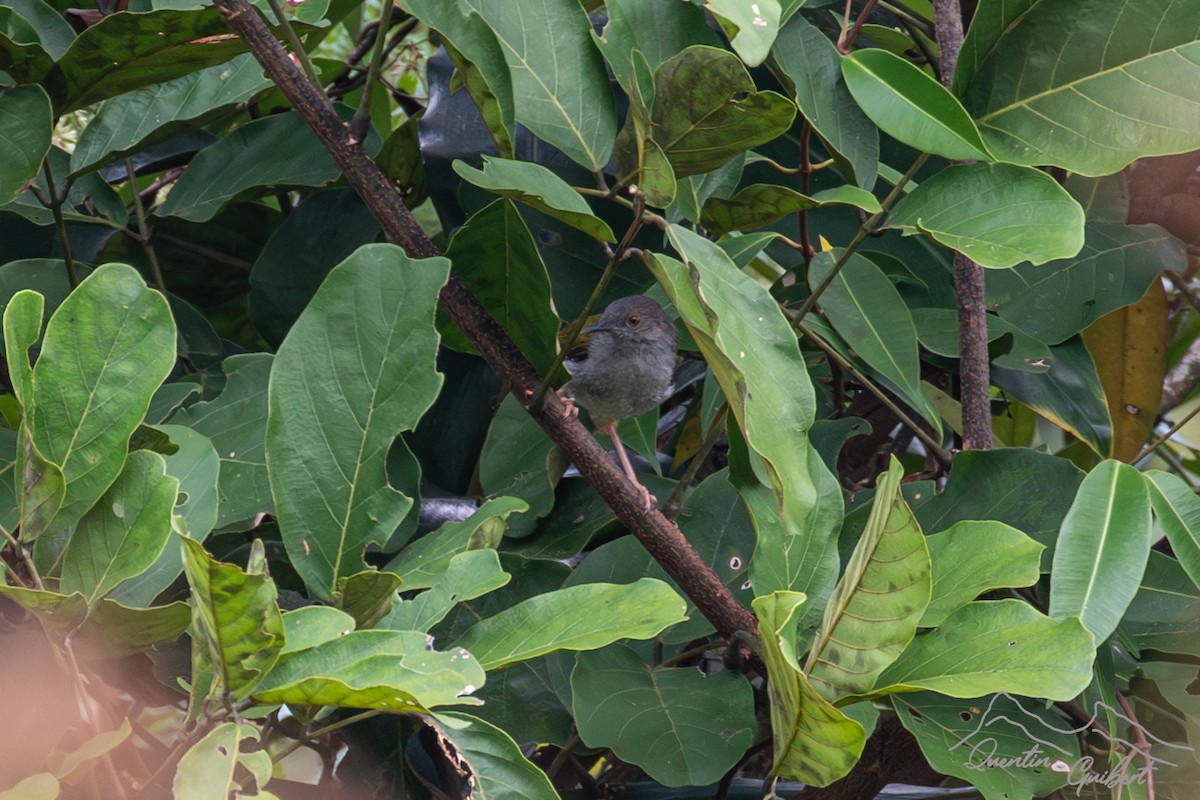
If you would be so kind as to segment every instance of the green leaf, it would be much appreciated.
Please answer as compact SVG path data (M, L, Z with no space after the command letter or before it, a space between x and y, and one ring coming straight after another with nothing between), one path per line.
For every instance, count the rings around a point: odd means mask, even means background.
M268 410L267 397L268 380L274 356L264 353L233 355L221 363L226 378L224 388L215 399L196 403L180 410L171 419L173 423L189 427L210 439L220 459L218 483L218 517L214 527L219 528L251 518L259 513L270 513L273 509L264 451L264 437Z
M989 274L987 282L987 306L1022 331L1047 344L1058 344L1084 329L1113 310L1137 302L1163 269L1183 269L1185 254L1182 242L1157 225L1138 225L1090 220L1085 224L1083 248L1077 255L1038 266L1020 264L1010 269Z
M954 776L975 786L987 797L1027 800L1049 796L1069 782L1066 768L1075 767L1080 757L1080 744L1072 730L1076 724L1055 708L1017 698L1005 693L963 700L946 697L930 692L893 696L891 701L903 726L915 736L931 766L941 774Z
M11 5L0 6L0 68L19 82L30 84L39 82L54 65L54 57L41 45L37 29Z
M471 795L478 800L560 800L547 775L526 759L519 745L504 731L481 719L463 713L443 711L433 715L433 721L444 736L452 742L456 755L464 760L472 775Z
M48 54L55 59L59 58L68 50L76 35L75 31L58 10L42 0L11 0L5 4L27 21L36 32L36 38Z
M1076 336L1050 348L1049 370L1041 373L1005 369L993 364L992 382L1006 392L1035 410L1039 414L1078 437L1098 454L1111 453L1112 427L1106 397L1093 360L1080 338Z
M34 442L39 452L61 469L66 482L66 495L54 525L66 527L77 520L104 494L125 465L128 439L144 417L152 395L174 366L176 333L167 302L161 294L148 288L133 267L110 263L97 269L65 300L47 324L41 355L33 371L33 401L29 410Z
M1150 497L1155 517L1167 536L1174 554L1190 578L1200 587L1200 500L1184 480L1174 474L1159 470L1151 470L1144 473L1149 482Z
M458 553L483 547L494 548L498 546L504 533L509 514L527 510L528 504L515 497L497 497L488 500L468 518L460 522L447 522L438 529L407 546L386 567L387 571L396 573L402 580L406 591L429 588L435 584L447 570L452 559Z
M545 371L552 363L556 354L556 336L561 324L554 309L549 278L535 239L512 201L499 200L478 211L464 224L455 231L444 253L454 265L454 271L500 324L508 331L522 352L539 371ZM443 344L468 352L475 352L474 346L447 317Z
M79 657L88 660L107 660L123 658L146 651L158 644L177 640L187 629L192 619L192 609L186 602L178 601L166 605L147 608L132 608L105 597L92 608L86 619L75 633L74 646Z
M271 578L264 574L249 574L235 565L217 562L195 541L183 538L184 565L195 609L193 647L205 651L220 685L237 701L248 697L255 686L276 662L284 645L284 625L276 602L277 590Z
M725 670L708 676L693 667L677 668L650 667L629 647L615 645L598 651L579 654L571 678L573 705L579 735L587 747L612 749L616 756L645 770L656 782L668 786L703 786L714 782L736 765L756 736L751 686L741 675Z
M130 454L121 473L96 505L78 521L63 555L61 590L65 593L82 592L90 605L126 580L142 573L155 562L164 548L171 532L171 522L180 480L166 474L166 466L162 455L140 449Z
M259 254L250 274L249 315L257 331L276 349L318 290L323 280L336 265L351 256L360 246L374 242L379 236L381 226L353 189L343 188L315 192L306 198L273 233Z
M953 79L953 90L956 96L962 96L964 86L968 84L984 59L988 57L994 49L997 42L1007 29L1018 21L1038 0L984 0L977 8L964 37Z
M12 787L4 791L0 791L0 800L58 800L61 785L55 776L46 772L41 772L25 777Z
M652 109L653 135L674 168L677 177L700 174L714 169L747 150L774 139L788 130L796 113L795 105L781 95L770 91L758 92L746 68L736 56L727 51L696 44L660 65L654 75L656 101Z
M326 606L306 606L282 613L285 643L279 655L284 656L310 649L348 634L355 630L355 621L352 616L342 611Z
M551 476L550 463L557 452L553 443L541 428L510 394L502 402L492 420L479 458L478 471L480 485L485 496L513 495L528 503L529 510L509 522L508 536L520 538L532 532L537 519L547 514L555 503L554 487L563 468L560 464Z
M164 9L140 13L124 12L105 16L78 36L45 81L62 114L148 85L171 80L226 61L246 51L245 43L229 34L227 24L218 10L212 6L193 10Z
M800 15L794 15L779 33L771 55L772 60L794 88L793 97L805 119L810 123L828 149L846 165L847 178L863 189L870 189L875 183L879 157L879 137L877 129L853 100L841 71L842 57L827 36Z
M459 638L457 644L470 651L484 668L490 670L559 650L594 650L622 638L644 639L653 637L666 628L684 619L685 602L663 581L643 578L631 584L622 585L601 583L586 584L540 594L476 623Z
M479 704L470 695L485 682L484 670L470 654L458 648L443 652L429 650L427 635L421 632L372 630L353 632L282 659L253 692L257 702L378 709L402 712L425 712L434 707L450 704Z
M379 627L392 630L412 630L425 632L441 621L459 602L471 600L507 584L512 576L501 568L497 552L492 549L478 549L460 553L452 557L445 572L434 585L410 600L399 600L390 613L380 621Z
M861 724L848 717L822 697L808 681L796 661L798 610L807 598L800 592L776 591L754 598L753 607L759 622L759 636L768 673L767 686L774 746L772 773L816 786L826 786L844 776L858 760L866 740L866 732Z
M218 505L218 478L220 463L211 440L191 429L177 425L163 425L152 429L167 435L178 448L177 452L163 457L166 463L166 474L178 480L178 498L172 512L182 517L188 534L198 541L203 541L216 525ZM128 605L147 606L182 573L182 557L179 546L169 542L153 565L136 577L126 581L114 590L111 597Z
M372 570L366 570L338 580L337 587L339 598L338 607L352 617L357 628L362 629L375 627L379 620L389 612L397 598L397 591L402 582L400 577L391 573Z
M936 630L918 636L879 678L874 694L927 689L954 697L976 697L998 691L1061 700L1072 699L1089 685L1095 649L1091 636L1077 617L1059 620L1044 616L1021 600L971 602L955 611Z
M1028 335L1008 321L993 314L987 314L987 324L989 345L1007 335L1010 339L1005 351L990 358L995 364L1010 369L1038 372L1046 371L1051 353L1048 346ZM959 358L959 333L957 308L916 308L911 311L920 344L931 352L951 358ZM1003 342L998 342L997 347L1005 346Z
M806 438L815 416L814 392L793 331L773 298L756 280L735 267L719 246L678 226L672 226L667 233L687 264L656 254L647 263L681 315L729 401L734 419L753 452L764 460L763 479L734 480L751 512L759 539L749 570L757 595L780 589L805 589L821 609L837 578L836 533L842 518L842 498L835 479Z
M960 90L965 107L975 119L988 146L1000 158L1026 165L1054 165L1089 176L1112 174L1139 157L1190 151L1200 146L1200 15L1196 3L1153 0L1139 4L1136 18L1122 13L1126 6L1118 0L1097 0L1084 14L1072 0L1041 0L1019 15L1019 24L1008 24L985 52L973 56L978 65ZM993 31L1003 17L989 26Z
M18 196L41 170L42 161L50 149L53 121L49 97L39 85L7 88L0 95L0 205L10 202Z
M833 593L805 665L805 673L811 685L827 699L834 702L842 695L862 693L872 687L879 674L894 661L914 636L920 619L930 601L931 565L923 534L899 491L904 469L893 455L888 471L879 477L869 521Z
M964 521L955 524L943 532L927 537L926 541L932 561L932 583L931 602L919 622L920 627L935 627L943 623L952 612L985 592L1000 588L1031 586L1039 580L1041 554L1045 547L1016 529L995 520Z
M259 785L264 784L270 775L270 759L265 750L251 753L241 753L241 743L246 740L259 741L260 731L252 725L230 722L218 725L190 748L179 761L173 783L173 793L176 800L225 800L231 792L246 796L238 775L239 766L249 768L251 774L259 778Z
M602 59L592 44L590 22L576 0L467 0L464 4L480 15L495 34L510 70L517 119L539 138L555 147L592 172L602 169L609 160L616 132L616 120L611 91Z
M730 36L730 43L734 50L748 66L754 67L762 63L769 53L777 35L781 21L782 10L778 0L761 0L748 4L739 0L709 0L704 4Z
M133 729L128 719L123 719L117 728L99 733L70 752L65 754L55 753L52 757L55 775L69 783L80 780L87 771L87 762L92 761L112 751L130 737Z
M689 3L647 3L640 0L607 0L605 7L608 18L600 35L593 35L594 42L612 68L614 75L626 93L631 93L631 82L628 67L635 52L642 57L651 73L662 63L692 44L704 44L719 47L722 43L717 33L708 27L702 8Z
M71 173L76 174L102 166L138 149L164 141L201 125L233 106L244 103L271 85L263 76L261 68L251 54L244 54L228 62L187 74L175 79L118 95L105 103L83 131L71 156Z
M492 193L515 199L588 234L602 241L616 244L616 239L609 225L595 215L584 199L556 174L540 164L483 156L483 170L479 170L457 159L452 167L463 179Z
M272 191L291 186L322 186L338 179L341 171L327 150L317 139L298 114L289 113L271 115L242 125L229 135L198 153L157 211L158 215L179 217L194 222L208 222L229 202L241 195Z
M477 106L502 155L511 156L514 148L513 139L516 128L513 82L499 41L484 19L467 6L438 0L410 0L405 4L408 11L439 32L448 52Z
M855 252L820 297L820 303L829 322L855 353L873 369L915 410L937 430L941 431L941 417L921 386L917 334L911 314L892 281L869 259ZM832 250L818 253L809 269L809 287L814 291L833 270L839 251Z
M844 186L818 193L810 197L784 186L773 184L754 184L743 188L732 198L711 197L704 203L701 222L712 233L747 230L763 227L797 211L837 204L847 204L873 213L881 210L878 200L870 193L857 187Z
M316 595L329 598L340 577L362 570L365 546L385 543L411 507L413 500L390 486L386 472L387 452L400 432L412 429L435 397L443 379L435 369L437 338L431 323L438 292L447 279L450 263L444 259L411 260L395 245L367 245L333 270L280 347L271 372L266 448L277 519L291 562Z
M896 204L888 221L889 226L903 230L907 234L926 233L938 242L961 252L982 266L997 268L1011 267L1024 261L1040 264L1077 255L1084 244L1084 212L1080 205L1049 175L1040 171L1011 164L950 165L925 181Z
M841 59L841 69L846 85L857 104L878 127L896 139L919 150L952 159L991 161L991 156L974 123L957 99L934 79L906 60L883 49L860 49Z
M1151 505L1146 483L1136 469L1120 462L1107 459L1091 471L1080 486L1070 510L1063 521L1054 556L1050 590L1049 615L1057 619L1079 616L1098 644L1112 633L1138 589L1151 549Z

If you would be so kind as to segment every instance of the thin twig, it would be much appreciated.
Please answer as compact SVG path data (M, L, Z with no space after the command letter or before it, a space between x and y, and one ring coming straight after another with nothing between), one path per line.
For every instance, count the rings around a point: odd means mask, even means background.
M281 5L279 0L267 0L292 50L292 55L295 59L311 84L324 95L324 89L307 52L287 17Z
M912 179L925 163L929 156L927 153L921 153L881 203L881 210L869 218L863 223L823 281L806 299L797 312L794 321L799 323L815 305L822 294L833 281L859 246L873 230L903 193L905 187Z
M1155 796L1153 773L1153 766L1150 749L1150 745L1145 735L1145 730L1139 722L1135 713L1125 694L1118 689L1115 691L1116 697L1131 722L1138 748L1146 767L1147 793L1148 800L1154 800Z
M1185 425L1200 413L1200 402L1194 408L1178 421L1171 426L1168 430L1152 443L1144 448L1130 463L1135 464L1140 462L1167 441Z
M838 51L843 55L847 55L850 51L858 34L861 30L867 19L874 10L880 0L867 0L859 14L852 28L847 32L844 31L839 37L837 44Z
M70 243L62 211L62 205L69 193L69 186L64 186L64 196L60 199L54 180L49 157L42 162L47 183L51 210L54 217L56 229L63 251L63 256L71 288L73 289L80 284L76 272Z
M146 216L144 206L136 185L136 178L132 158L127 156L125 161L138 228L139 240L145 252L151 268L152 277L159 291L165 295L167 291L154 246L151 240L150 230L146 220Z
M949 466L952 456L919 425L879 388L846 359L809 327L800 322L793 323L843 369L848 372L857 380L894 414L907 427L916 434L943 466Z
M384 59L384 47L389 32L394 6L392 0L384 0L367 75L359 103L351 122L351 133L360 141L365 141L369 129L371 96L381 70L381 63Z
M814 169L811 159L810 144L812 129L811 123L805 118L800 137L800 162L799 166L801 194L808 196L811 188L811 180ZM809 233L809 215L807 209L802 209L797 212L800 250L803 258L806 271L810 266L815 253Z

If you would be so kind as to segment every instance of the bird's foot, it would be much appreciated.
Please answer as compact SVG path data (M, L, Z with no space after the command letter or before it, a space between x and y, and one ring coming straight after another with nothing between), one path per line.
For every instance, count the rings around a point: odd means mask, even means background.
M559 389L557 393L564 407L562 415L563 420L569 417L577 417L579 413L579 409L575 404L572 398L565 394L563 390Z
M657 500L654 495L651 494L647 488L643 486L640 482L634 481L634 486L640 497L644 513L648 513L656 506Z

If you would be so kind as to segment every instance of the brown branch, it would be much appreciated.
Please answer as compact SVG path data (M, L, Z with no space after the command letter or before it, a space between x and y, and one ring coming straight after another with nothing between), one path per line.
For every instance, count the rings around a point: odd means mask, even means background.
M644 514L639 495L580 422L564 413L563 403L551 392L536 412L529 408L541 378L504 330L458 278L452 275L440 296L441 305L531 415L544 428L617 515L725 638L740 630L755 632L756 620L700 558L676 526L656 510ZM244 40L270 77L333 156L352 185L381 224L389 239L413 257L421 258L441 255L405 206L389 180L357 142L319 91L304 78L259 16L245 0L216 0L216 5L236 34Z
M961 252L955 254L954 264L960 343L960 395L963 429L963 449L989 450L992 443L992 426L989 389L990 379L987 345L987 331L984 270ZM933 5L936 35L940 54L940 77L947 90L951 87L964 35L959 0L934 0Z

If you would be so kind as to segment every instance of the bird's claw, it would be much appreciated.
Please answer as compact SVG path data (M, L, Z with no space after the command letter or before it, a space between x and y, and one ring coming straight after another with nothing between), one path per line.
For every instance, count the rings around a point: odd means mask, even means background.
M648 489L635 481L634 485L641 499L643 512L648 514L656 505L657 499L650 493Z
M562 416L563 420L570 417L578 417L579 409L575 404L571 398L559 390L557 393L564 406Z

